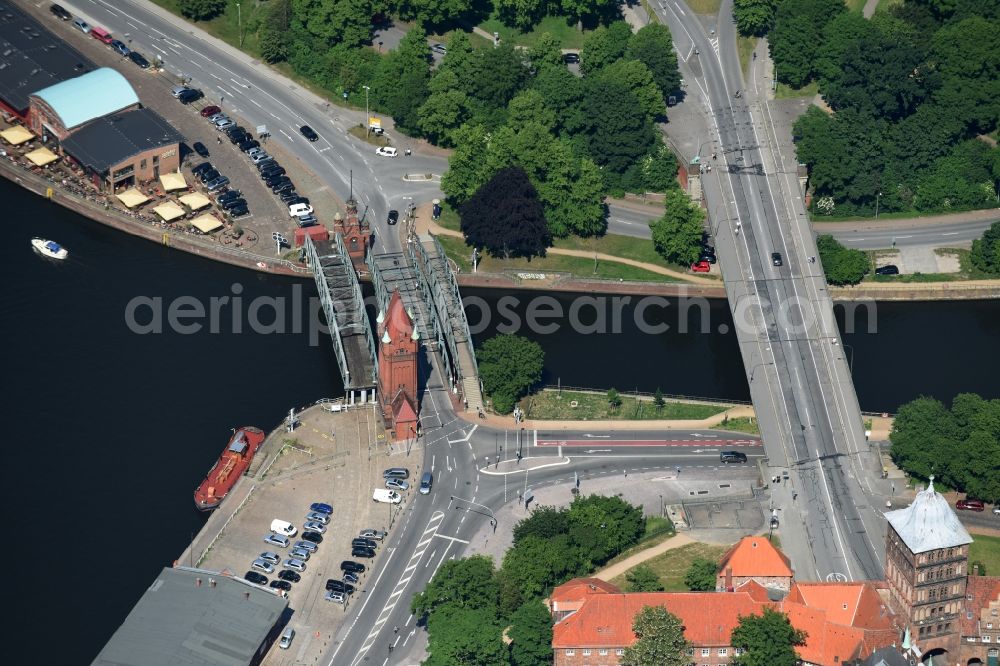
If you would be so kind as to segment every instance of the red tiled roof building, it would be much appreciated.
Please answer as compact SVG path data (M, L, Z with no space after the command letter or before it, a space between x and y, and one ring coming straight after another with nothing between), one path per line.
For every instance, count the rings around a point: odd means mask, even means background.
M765 587L788 591L791 586L793 575L789 559L764 536L750 536L742 539L723 556L720 562L716 585L718 591L731 591L752 580Z
M969 665L996 666L1000 661L1000 577L990 576L979 576L976 571L967 579L966 594L960 619L960 642L958 663L964 666Z

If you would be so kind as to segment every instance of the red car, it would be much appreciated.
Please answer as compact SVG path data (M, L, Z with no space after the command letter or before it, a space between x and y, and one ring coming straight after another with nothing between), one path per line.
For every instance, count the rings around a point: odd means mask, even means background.
M711 271L711 266L708 261L702 260L691 264L690 269L693 272L707 273Z
M957 501L956 508L962 510L968 510L980 512L984 511L985 507L983 500L973 499L965 499Z
M207 106L200 111L200 116L207 118L211 116L221 112L221 108L215 105Z

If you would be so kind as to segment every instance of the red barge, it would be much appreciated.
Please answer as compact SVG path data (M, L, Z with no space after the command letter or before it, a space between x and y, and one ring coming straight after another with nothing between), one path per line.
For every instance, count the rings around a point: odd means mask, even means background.
M255 427L244 427L237 429L219 458L204 480L194 493L194 500L197 508L201 511L210 511L217 508L239 478L245 473L266 436L263 431Z

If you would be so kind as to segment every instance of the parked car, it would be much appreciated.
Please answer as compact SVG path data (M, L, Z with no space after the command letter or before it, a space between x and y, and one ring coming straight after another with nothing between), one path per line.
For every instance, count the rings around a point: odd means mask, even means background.
M312 521L321 523L325 525L329 524L330 520L329 514L318 512L311 512L305 516L307 521Z
M317 141L319 137L317 133L313 129L307 125L300 126L300 132L305 138L311 142Z
M310 204L309 199L294 192L292 192L292 196L286 201L283 194L283 200L289 205L295 203L301 203Z
M384 479L394 478L401 479L408 479L409 475L409 470L405 468L396 467L384 470L383 475Z
M296 559L304 561L308 561L312 552L304 549L292 548L289 552L289 557Z
M227 213L230 218L237 218L249 215L249 210L248 205L244 204L237 207L228 210Z
M263 179L266 186L273 188L277 185L285 183L290 183L290 179L286 175L282 174L274 174Z
M313 208L308 204L297 203L289 206L288 211L290 217L292 217L309 214L313 213Z
M690 269L693 272L699 272L708 273L711 269L711 265L706 261L702 260L691 264Z
M225 210L229 210L240 207L244 207L248 204L245 199L241 197L242 198L230 199L224 202L220 202L220 206Z
M305 531L301 536L303 540L309 541L317 544L322 543L323 539L322 535L316 532L310 531Z
M374 539L380 541L384 539L387 535L387 532L381 530L369 529L364 529L359 533L359 537L364 538Z
M286 559L282 564L284 568L293 570L301 573L305 571L307 567L305 562L301 560L295 558Z
M221 203L223 202L241 198L243 193L237 189L230 189L217 195L217 201Z
M371 558L375 557L375 550L370 548L364 547L352 547L352 551L351 553L352 557L356 557Z
M318 218L312 215L308 215L304 216L296 217L296 223L300 228L304 228L312 226L318 224Z
M279 649L288 649L290 646L295 635L295 631L290 627L286 627L281 636L279 643Z
M175 98L179 98L182 93L191 89L187 86L182 85L180 86L175 86L171 91L171 95Z
M431 47L432 50L443 55L447 55L447 49L445 45L440 43L434 43Z
M363 573L366 569L365 565L360 563L347 560L349 561L342 561L340 567L341 571L356 573Z
M196 142L191 146L195 153L202 157L207 158L211 155L203 143L199 142Z
M289 181L285 181L271 187L272 193L277 194L294 189L294 184Z
M272 573L274 569L272 565L268 562L262 559L258 558L253 561L251 568L261 571L265 573Z
M77 18L73 20L72 25L77 29L85 34L89 34L91 31L91 26L85 21L81 18Z
M281 548L285 548L289 546L289 541L287 537L278 534L270 533L264 539L265 543L276 546Z
M295 190L290 190L280 194L279 197L283 203L287 204L294 203L300 198L299 194Z
M252 151L248 154L255 165L259 164L268 160L277 164L277 162L274 162L273 158L264 151L260 150L255 152Z
M148 69L152 66L147 59L140 53L134 50L129 52L128 57L133 63L142 69Z
M228 128L236 125L235 121L227 117L223 117L215 121L215 125L218 130L223 131Z
M358 574L350 571L344 571L343 574L343 580L348 583L351 583L355 585L359 584L359 578Z
M384 146L377 149L376 154L380 156L391 157L393 158L397 156L397 148L389 146Z
M259 555L259 559L263 560L271 564L276 564L280 561L280 557L275 553L269 551L265 551Z
M325 533L326 529L325 525L316 521L309 521L303 524L303 529L312 531L317 532L321 534Z
M578 53L571 53L573 52L563 54L564 63L569 64L580 64L580 57Z
M387 223L390 225L395 225L398 221L399 214L398 211L393 209L394 210L389 210L387 218Z
M344 593L335 591L330 591L326 593L324 598L328 601L344 604L346 600Z
M183 104L189 104L205 96L202 91L197 89L190 89L180 94L177 99Z
M278 162L272 156L268 156L260 160L254 162L259 172L271 166L280 166Z
M253 571L247 571L245 575L244 574L244 579L252 583L260 585L268 585L268 578L260 573Z
M112 34L104 28L93 26L90 31L90 35L105 45L110 45L114 40Z
M206 182L206 187L209 192L213 192L226 186L230 183L229 177L221 176L217 178L207 183Z
M116 52L125 57L129 56L130 50L124 43L119 40L115 39L110 43L110 47Z
M216 115L221 113L221 108L215 105L210 105L203 108L199 113L203 118L209 118Z
M238 144L239 149L243 152L247 152L252 149L261 146L258 140L254 139L248 134L243 141Z
M400 479L390 478L385 480L385 484L386 488L395 489L403 491L408 490L409 486L408 482Z
M959 500L956 504L956 508L962 510L969 510L979 512L984 511L985 505L982 500L974 499L970 499Z
M282 569L278 574L278 578L282 580L288 581L293 583L301 581L301 575L291 570L287 569Z
M71 19L72 15L66 10L58 4L54 4L50 6L50 12L58 18L62 20L67 21Z
M358 537L352 540L352 547L356 546L374 549L377 549L378 544L375 540L367 538L362 537Z
M214 168L211 168L197 173L198 178L204 183L206 183L218 178L222 175L220 172Z
M199 174L200 172L214 168L210 162L203 162L193 167L192 168L192 173Z
M298 549L305 550L311 553L315 553L318 549L317 545L310 541L305 541L301 540L294 543L294 548Z
M899 275L899 268L895 265L890 264L888 265L882 266L875 269L875 275Z
M327 591L332 590L349 594L353 594L355 590L354 586L343 581L331 578L326 581L325 588Z
M373 501L377 502L386 503L399 504L401 501L401 496L396 490L388 489L375 489L373 492Z
M288 591L292 589L291 583L284 580L276 579L270 582L270 587L273 588Z
M773 252L771 255L772 261L773 266L782 266L783 262L782 255L777 252Z
M262 180L267 180L279 176L285 175L286 173L285 169L282 167L276 165L260 172L260 176Z

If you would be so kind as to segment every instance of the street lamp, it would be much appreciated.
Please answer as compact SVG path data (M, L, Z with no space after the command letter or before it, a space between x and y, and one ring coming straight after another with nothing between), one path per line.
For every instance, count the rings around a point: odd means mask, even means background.
M882 193L878 191L877 195L876 200L875 219L877 220L878 218L879 206L880 198L882 195Z
M238 12L238 27L240 38L240 46L242 49L244 40L244 35L242 30L241 11L241 3L237 2L236 4Z
M497 520L492 509L486 505L453 495L449 496L452 501L458 500L486 509L489 513L491 524L495 531L497 524Z
M765 363L758 363L754 365L751 369L750 377L749 378L749 382L752 383L753 381L755 372L758 368L766 366L774 366L774 361L770 361Z
M363 87L365 91L366 95L366 111L365 115L366 133L366 139L369 135L370 130L369 107L369 94L370 86L365 85L361 87Z

